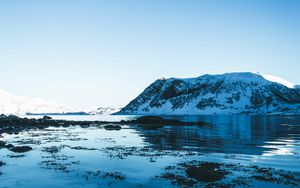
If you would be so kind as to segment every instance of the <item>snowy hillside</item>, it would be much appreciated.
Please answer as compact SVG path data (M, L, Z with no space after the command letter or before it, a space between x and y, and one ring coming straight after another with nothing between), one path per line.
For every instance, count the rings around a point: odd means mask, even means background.
M119 112L115 114L205 114L214 114L243 113L300 113L300 90L293 84L281 78L270 75L262 75L258 73L243 72L241 73L228 73L220 75L204 75L196 78L180 79L174 78L157 80L148 87L142 93Z
M58 103L38 98L22 97L13 95L3 90L0 90L0 114L9 114L20 115L24 115L28 113L37 114L57 113L61 113L76 112L76 110Z
M120 110L120 108L108 107L101 107L99 108L98 108L95 110L90 111L89 114L94 115L109 115L114 113Z

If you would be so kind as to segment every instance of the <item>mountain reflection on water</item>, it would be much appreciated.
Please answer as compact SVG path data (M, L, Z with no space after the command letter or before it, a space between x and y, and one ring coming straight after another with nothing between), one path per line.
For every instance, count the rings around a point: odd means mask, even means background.
M280 146L289 144L299 147L300 133L300 116L243 116L238 115L234 116L225 115L223 116L165 116L165 118L179 119L179 120L192 122L201 121L208 122L202 126L167 126L151 129L142 127L137 129L139 133L144 139L145 142L158 149L185 150L202 152L207 153L212 152L232 154L236 154L261 155L267 153L272 153L273 150L281 150ZM286 150L284 154L289 154L290 151Z

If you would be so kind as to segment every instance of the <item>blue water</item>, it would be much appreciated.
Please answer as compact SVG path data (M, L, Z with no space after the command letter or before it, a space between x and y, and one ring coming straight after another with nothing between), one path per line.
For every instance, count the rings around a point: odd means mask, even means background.
M0 149L0 161L7 163L0 168L0 187L101 187L171 187L175 186L166 181L156 180L155 176L159 175L166 166L190 160L213 161L225 163L238 163L244 165L257 165L261 167L268 167L296 172L300 172L300 116L247 116L237 115L235 116L165 116L171 118L187 121L203 121L207 123L202 126L174 126L170 125L151 129L138 126L124 125L120 131L109 131L101 127L82 128L78 126L62 128L48 128L44 130L36 130L24 131L16 135L3 134L0 139L14 145L26 145L31 146L33 150L23 154L17 154L5 149ZM51 116L57 119L116 121L133 119L137 116ZM120 181L109 177L104 178L94 175L97 171L122 173L126 178ZM47 149L54 146L60 149L56 152L48 152ZM256 182L256 187L264 187L269 184ZM138 152L128 154L132 147L138 148ZM90 149L75 149L79 146ZM282 185L271 185L275 187L285 187ZM148 150L139 150L145 148ZM188 153L194 155L186 155Z

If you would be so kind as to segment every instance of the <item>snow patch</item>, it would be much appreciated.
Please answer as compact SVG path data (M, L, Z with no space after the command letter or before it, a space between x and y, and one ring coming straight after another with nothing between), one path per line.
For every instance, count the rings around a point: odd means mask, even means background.
M267 74L262 74L263 78L265 78L267 80L278 83L284 85L289 88L295 88L296 86L296 85L287 80L283 79L283 78Z

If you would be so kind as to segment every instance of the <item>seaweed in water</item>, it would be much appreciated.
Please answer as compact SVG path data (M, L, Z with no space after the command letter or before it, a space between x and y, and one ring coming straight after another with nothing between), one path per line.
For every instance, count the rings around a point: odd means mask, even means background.
M224 187L247 186L252 186L254 181L267 182L272 184L281 185L287 185L295 187L300 187L300 172L293 172L282 170L278 170L271 168L261 168L257 166L245 166L238 164L228 164L212 162L194 161L187 162L180 163L175 166L167 166L164 173L156 177L157 178L166 180L175 185L183 187L192 187L196 186L211 187Z
M120 181L124 180L126 177L123 173L119 172L106 172L98 170L99 171L88 171L82 176L86 178L84 179L89 179L89 177L94 176L94 177L98 177L102 179L111 179L115 180Z

